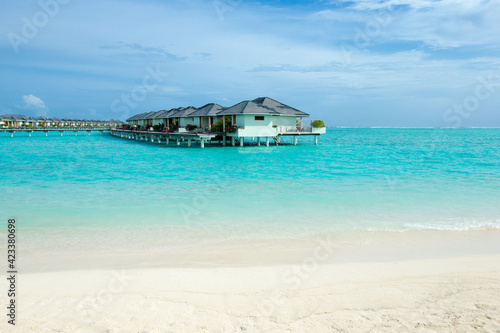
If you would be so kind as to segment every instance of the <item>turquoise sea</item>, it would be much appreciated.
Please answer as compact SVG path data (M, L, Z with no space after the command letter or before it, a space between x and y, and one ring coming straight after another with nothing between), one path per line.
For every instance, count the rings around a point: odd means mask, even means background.
M299 145L191 148L142 143L115 138L107 134L77 135L35 134L31 137L17 132L12 139L8 133L0 133L0 163L4 176L0 186L2 218L16 217L26 233L56 233L58 229L67 237L90 230L106 230L104 237L111 239L122 231L133 234L148 230L160 230L174 240L210 237L258 238L275 237L300 237L323 232L376 230L385 231L500 229L500 129L383 129L330 128L315 147L312 138L299 138Z

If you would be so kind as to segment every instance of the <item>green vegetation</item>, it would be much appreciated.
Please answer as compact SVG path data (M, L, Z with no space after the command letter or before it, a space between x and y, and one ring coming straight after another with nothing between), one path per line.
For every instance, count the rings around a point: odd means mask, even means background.
M311 122L311 126L317 128L326 127L324 121L320 120L315 120Z
M232 125L231 122L231 118L229 117L228 116L225 120L225 129L227 133L232 133L236 132L237 128L237 127ZM223 132L223 125L222 120L218 122L216 122L211 126L210 131L213 132Z
M229 133L235 133L237 130L237 126L235 126L229 125L231 126L226 127L226 132Z
M177 124L172 124L169 128L169 132L174 132L178 130L179 129L179 125Z
M223 125L222 121L218 121L220 122L216 122L211 126L210 131L213 132L222 132L223 130Z
M197 126L193 124L187 124L185 127L185 128L187 131L191 131L197 128L199 126Z

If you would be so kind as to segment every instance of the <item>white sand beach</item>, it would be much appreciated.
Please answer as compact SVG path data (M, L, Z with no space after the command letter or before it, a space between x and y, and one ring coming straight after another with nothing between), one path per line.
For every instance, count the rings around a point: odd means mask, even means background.
M129 262L128 267L77 269L79 263L83 268L93 256L79 258L65 269L63 259L56 270L35 271L19 275L18 317L16 327L12 328L3 320L0 327L1 332L280 332L436 332L500 332L500 231L483 231L478 232L453 232L401 233L398 240L394 234L376 234L377 242L328 248L320 243L299 255L290 256L282 263L271 261L261 264L238 255L250 249L233 250L226 263L208 262L209 252L203 264L186 266L155 263L141 267L140 262ZM265 255L265 248L261 248L257 256Z

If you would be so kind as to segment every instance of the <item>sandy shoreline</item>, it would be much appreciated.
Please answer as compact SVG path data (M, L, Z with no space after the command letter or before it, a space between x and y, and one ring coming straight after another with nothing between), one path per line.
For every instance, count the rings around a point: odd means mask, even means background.
M172 266L155 264L143 267L132 264L110 268L94 268L86 262L94 257L78 258L73 266L65 266L65 260L60 261L58 269L36 270L19 274L18 324L15 330L8 326L5 318L0 325L0 331L47 332L329 332L407 331L428 332L470 331L493 332L500 331L500 245L498 231L447 233L432 232L435 238L430 239L428 234L402 236L398 240L392 235L382 234L361 246L354 247L350 244L335 247L307 246L290 256L287 262L259 264L249 259L235 257L208 265ZM215 248L205 256L206 260L227 250ZM1 284L4 291L7 286L5 279ZM26 258L23 265L31 261ZM425 238L428 242L418 243Z
M33 273L75 270L94 270L177 267L220 267L261 266L302 263L307 257L318 255L317 261L321 263L342 263L376 261L394 261L451 257L466 255L500 254L500 230L453 231L365 232L341 232L314 234L300 238L231 238L227 237L213 238L201 235L195 238L180 241L170 238L155 229L149 234L142 232L137 236L129 238L115 230L113 234L95 230L87 233L66 236L65 232L48 233L41 237L33 232L28 236L21 230L19 244L21 254L18 262L24 273ZM98 239L101 234L104 238Z

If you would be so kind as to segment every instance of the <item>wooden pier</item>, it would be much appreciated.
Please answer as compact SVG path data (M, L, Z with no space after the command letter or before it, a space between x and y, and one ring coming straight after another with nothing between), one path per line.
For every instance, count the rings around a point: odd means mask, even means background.
M201 148L204 148L205 143L209 142L216 137L221 135L221 133L199 133L193 132L173 133L150 131L137 131L116 129L112 129L109 133L113 136L126 139L154 143L163 143L167 144L174 143L179 147L183 142L187 142L187 146L191 147L193 143L199 142Z
M113 128L109 127L68 127L46 128L38 128L36 127L32 128L0 128L0 132L7 132L11 133L12 138L16 132L28 133L29 138L33 132L44 132L47 137L49 132L59 132L62 137L64 132L74 132L75 137L80 131L84 132L88 132L88 135L90 135L92 131L99 131L102 135L104 131L109 131Z
M9 132L13 138L15 133L27 133L30 138L33 132L44 132L46 137L51 132L59 132L62 137L65 132L73 132L75 136L80 132L87 132L89 136L93 131L97 131L101 133L109 131L112 136L126 139L152 143L164 143L168 145L172 143L178 146L187 143L188 148L197 143L202 149L207 144L212 144L214 139L218 139L218 144L235 146L237 141L239 146L243 147L245 144L245 139L251 139L250 145L255 145L260 146L262 142L261 139L265 139L264 144L270 147L270 139L273 139L275 145L284 145L288 144L283 139L284 136L293 136L293 145L297 145L299 136L314 136L314 143L318 145L318 137L321 133L301 132L283 132L273 137L238 137L226 133L212 132L208 133L204 132L176 132L172 133L153 131L141 131L117 129L113 127L68 127L46 128L33 128L0 128L0 133Z
M231 146L235 146L238 139L239 143L239 146L244 147L245 138L241 137L237 138L223 133L187 132L176 132L172 133L153 131L140 131L116 129L111 129L110 134L116 137L130 140L134 140L143 142L161 144L163 143L167 145L172 144L179 146L183 143L187 143L187 147L192 147L193 143L199 143L200 147L204 148L206 143L212 143L213 139L217 138L221 141L223 146L227 145L229 140ZM311 135L315 137L315 144L317 144L317 139L320 134L319 133L291 132L287 132L278 135L274 137L265 137L265 145L269 147L271 138L273 139L276 145L282 145L286 144L283 140L281 136L293 136L294 140L293 144L297 146L297 140L298 136ZM257 141L255 145L260 146L261 144L261 137L256 137ZM252 138L253 143L255 138Z
M293 136L294 144L295 145L297 145L299 136L314 136L314 142L316 146L318 143L318 137L323 133L308 131L290 131L288 132L282 132L278 135L281 137L282 136Z

